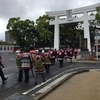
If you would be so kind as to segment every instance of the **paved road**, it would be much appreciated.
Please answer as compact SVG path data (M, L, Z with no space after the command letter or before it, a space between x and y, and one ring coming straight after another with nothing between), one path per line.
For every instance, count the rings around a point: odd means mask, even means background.
M30 82L26 84L25 85L24 81L20 83L17 82L18 71L15 61L15 54L11 53L3 53L2 55L3 59L3 63L5 66L5 68L3 69L6 76L8 76L8 80L4 83L6 84L2 84L1 79L0 82L0 96L1 100L19 100L20 97L21 99L22 100L33 100L33 98L35 98L37 94L41 92L46 92L42 90L44 87L44 90L48 88L45 86L49 86L50 89L50 86L54 84L58 81L60 81L56 79L62 79L59 77L65 78L61 76L67 75L65 77L71 73L73 72L76 73L76 72L90 69L95 69L99 68L99 66L100 64L98 63L93 62L87 63L84 62L84 63L76 61L72 62L74 63L69 63L69 61L64 62L64 66L61 68L59 68L59 64L57 61L55 66L51 66L50 70L50 74L46 74L45 72L45 75L47 79L47 81L43 83L41 77L39 77L38 81L38 85L36 86L32 85L34 84L34 77L33 79L32 75L30 71ZM51 83L53 84L50 84ZM42 91L39 91L40 90ZM12 97L9 97L10 96Z

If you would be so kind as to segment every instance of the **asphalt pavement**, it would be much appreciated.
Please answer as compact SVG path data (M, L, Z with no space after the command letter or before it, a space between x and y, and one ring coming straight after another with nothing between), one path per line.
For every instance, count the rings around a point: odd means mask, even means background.
M6 98L5 100L20 100L18 99L23 100L42 100L40 99L56 87L60 85L63 82L72 76L78 73L89 71L88 67L85 68L85 66L84 64L88 63L91 64L91 63L96 64L98 65L100 62L99 60L80 60L80 54L77 59L73 59L73 62L71 63L70 64L69 60L64 62L64 68L59 68L59 64L57 61L56 65L52 66L51 67L50 74L48 75L49 74L45 74L47 79L47 81L46 82L42 82L42 79L40 78L39 77L38 84L37 86L32 85L34 84L34 77L33 79L31 72L30 75L30 81L27 85L27 86L29 89L26 88L25 91L21 92L23 93L17 92L19 93L14 93L14 94ZM0 91L3 92L1 91L6 91L6 90L15 86L17 86L17 88L21 87L19 86L26 87L26 85L23 81L22 83L18 83L16 73L15 74L13 73L14 74L9 74L8 79L4 84L0 83ZM80 68L71 68L72 65L75 64L77 63L79 64L80 62L80 66L82 64L84 65L84 67ZM100 69L97 67L98 68L94 67L93 67L93 69L98 69L96 68ZM70 67L68 69L66 66L66 65ZM92 70L92 67L91 68ZM33 87L30 87L31 86Z

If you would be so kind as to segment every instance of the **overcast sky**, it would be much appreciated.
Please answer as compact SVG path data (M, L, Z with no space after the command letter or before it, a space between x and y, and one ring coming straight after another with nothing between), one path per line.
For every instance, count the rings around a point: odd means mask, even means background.
M29 19L34 21L35 23L36 19L37 19L40 17L38 16L42 16L46 13L45 12L53 11L66 10L82 7L83 7L91 5L98 3L100 3L100 0L0 0L0 40L6 41L5 40L5 31L7 31L6 27L9 19L13 17L20 17L22 19Z

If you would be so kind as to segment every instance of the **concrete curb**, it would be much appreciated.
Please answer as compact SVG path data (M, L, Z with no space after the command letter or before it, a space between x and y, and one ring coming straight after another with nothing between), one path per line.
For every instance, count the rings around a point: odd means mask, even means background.
M96 61L92 60L76 60L75 62L75 60L72 62L83 63L100 63L100 61L98 60L94 60Z
M42 93L36 92L34 99L35 100L40 100L46 95L52 91L60 85L65 81L72 77L73 76L80 73L84 72L88 72L90 70L80 70L82 71L73 72L65 76L65 77L55 84L54 84L44 92Z

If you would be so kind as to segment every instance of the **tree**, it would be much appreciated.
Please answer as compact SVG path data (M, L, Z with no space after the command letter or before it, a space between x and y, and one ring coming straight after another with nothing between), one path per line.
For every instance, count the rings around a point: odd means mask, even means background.
M6 27L11 36L16 40L16 44L22 47L29 46L34 43L35 39L36 29L35 31L34 21L30 21L29 19L24 20L20 20L20 17L16 17L18 18L10 18L8 22L7 27Z
M79 25L78 21L77 23L72 23L64 24L60 25L60 41L61 45L64 44L66 44L66 40L69 41L71 46L73 46L71 45L75 46L79 47L79 41L80 31L82 34L82 29L81 31L78 27ZM80 23L81 23L81 22L80 21Z
M50 46L51 43L50 42L51 38L52 40L53 34L53 27L49 25L49 22L51 18L49 17L47 16L49 15L42 15L44 16L40 16L36 21L36 29L39 33L39 35L41 39L41 41L44 45L43 44L44 48L46 46Z
M100 20L100 7L97 7L96 10L97 11L96 15L96 19L99 20Z

